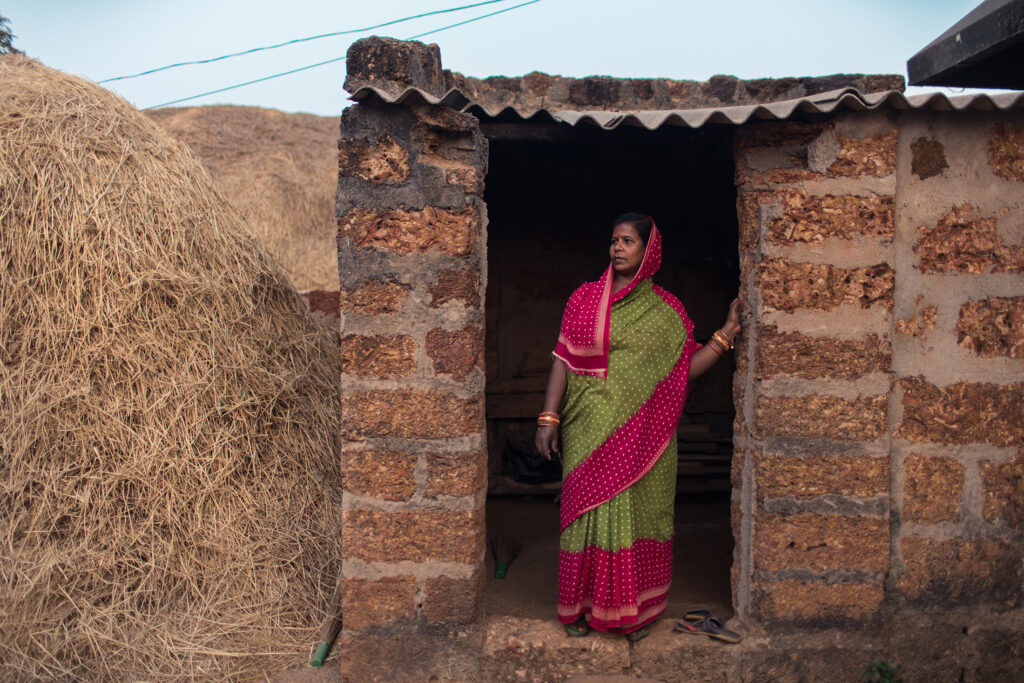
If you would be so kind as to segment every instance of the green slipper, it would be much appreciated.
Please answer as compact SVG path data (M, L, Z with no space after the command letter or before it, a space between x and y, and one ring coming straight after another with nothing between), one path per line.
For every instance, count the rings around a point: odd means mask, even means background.
M568 637L585 637L590 633L591 627L584 616L580 616L575 622L563 624L564 629Z
M625 638L630 642L636 642L648 636L650 632L649 626L645 626L641 628L630 632L625 634Z

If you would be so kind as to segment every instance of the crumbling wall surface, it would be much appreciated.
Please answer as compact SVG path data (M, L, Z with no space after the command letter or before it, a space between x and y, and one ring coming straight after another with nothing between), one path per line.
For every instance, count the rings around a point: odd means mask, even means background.
M736 137L741 289L750 317L738 350L736 449L733 464L735 553L732 585L737 613L746 627L778 634L824 629L865 630L875 634L867 645L917 679L989 680L1021 672L1022 574L1021 531L1024 466L1024 319L1024 185L1014 172L1023 158L1020 114L868 112L817 122L792 121L745 126Z
M486 211L481 197L488 149L475 119L448 108L414 102L398 105L366 100L343 113L337 203L343 398L342 418L344 627L341 643L343 677L364 679L374 671L383 680L441 678L465 681L476 664L461 626L479 617L483 579L486 456L484 430L483 319L481 295L486 275ZM362 75L385 83L395 74L415 80L435 71L436 48L375 38L353 44L349 64L362 65ZM387 667L392 665L402 676L390 676Z
M535 72L519 77L495 76L483 79L468 77L458 73L445 72L443 88L456 88L494 114L509 106L527 116L538 110L646 110L691 109L763 103L799 98L827 91L851 87L866 93L894 90L902 92L905 86L903 77L898 75L839 74L817 77L742 79L725 75L712 76L708 81L674 80L663 78L615 78L607 76L591 76L583 78L571 78Z

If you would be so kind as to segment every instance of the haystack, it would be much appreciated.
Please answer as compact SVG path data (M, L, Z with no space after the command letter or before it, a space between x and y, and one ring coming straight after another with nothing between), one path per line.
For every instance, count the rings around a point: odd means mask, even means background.
M336 343L318 328L284 275L215 190L208 174L190 152L130 105L102 88L17 56L0 57L0 394L0 677L141 680L189 677L248 678L302 663L316 639L340 566L337 442L339 359Z
M336 241L337 223L334 213L334 203L337 184L339 118L287 113L254 107L224 106L152 109L145 113L179 141L184 142L210 172L215 186L242 215L246 229L258 238L285 269L296 287L301 290L314 289L336 290L338 286Z

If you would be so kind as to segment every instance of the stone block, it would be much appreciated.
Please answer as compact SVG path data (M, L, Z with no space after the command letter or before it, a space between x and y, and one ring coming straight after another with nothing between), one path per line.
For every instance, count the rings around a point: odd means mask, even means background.
M944 521L957 521L964 487L964 466L953 458L909 455L904 464L905 473L901 511L903 521L924 524L933 524Z
M814 437L837 440L858 441L872 440L881 436L887 429L887 396L864 397L855 399L847 399L831 396L810 395L806 396L758 397L754 411L755 425L753 431L757 437L786 436Z
M337 336L340 328L340 307L339 290L309 290L301 293L308 305L313 319L330 331L333 335Z
M430 306L437 309L450 301L460 301L465 307L472 309L478 309L480 305L482 286L480 280L480 271L475 267L470 266L465 268L440 271L436 284L431 285L427 288L432 296Z
M341 460L343 489L347 492L392 501L405 501L410 499L416 491L415 471L418 458L415 454L374 450L364 451L344 452Z
M989 164L996 175L1009 180L1020 182L1024 182L1024 128L1011 124L999 122L995 124L993 135L989 143Z
M934 329L936 324L937 308L935 305L928 305L919 309L914 313L906 318L900 319L896 321L896 331L902 334L924 340L930 330Z
M747 173L745 167L737 166L736 185L750 184L756 186L796 184L819 179L823 176L819 173L802 167L771 169ZM806 159L798 158L793 160L800 164L806 164Z
M894 284L894 272L890 266L884 263L862 268L844 268L828 264L796 262L782 258L767 258L760 262L757 277L757 285L766 311L792 311L803 308L821 311L830 311L845 303L858 304L865 308L875 305L881 305L891 310Z
M792 120L774 122L761 122L738 127L735 138L735 144L737 151L744 151L763 147L806 146L827 130L832 130L832 124L823 122L809 123Z
M737 206L739 233L739 249L744 250L755 250L760 240L761 212L762 207L768 203L773 194L769 192L740 191L737 196Z
M1005 246L997 233L995 217L982 217L978 209L967 202L953 207L939 219L935 227L925 225L918 228L918 241L912 248L919 259L918 270L927 273L956 272L978 274L990 272L1024 272L1024 246Z
M1012 358L1024 358L1024 296L1020 297L990 298L979 301L969 301L961 306L956 331L958 335L958 344L985 358L1004 356Z
M851 647L840 647L825 645L822 640L831 641L816 634L810 637L803 636L803 642L779 643L777 638L773 638L769 647L752 649L742 655L741 665L742 675L734 680L755 683L819 683L823 681L851 682L864 680L860 677L862 666L870 661L870 649Z
M479 233L479 214L475 205L457 210L429 206L419 210L354 209L339 220L339 232L341 236L350 238L356 248L372 247L401 254L417 254L432 251L439 251L453 256L466 257L470 255Z
M886 518L858 517L802 513L790 515L761 514L755 521L754 557L756 571L779 571L785 569L807 569L819 572L834 570L851 570L869 572L885 572L889 564L889 524Z
M423 562L431 560L474 565L481 560L484 543L484 513L482 508L474 510L442 510L434 509L394 511L359 509L347 509L343 511L343 553L345 559L357 559L369 562Z
M354 391L348 394L342 404L342 436L348 439L359 439L369 436L395 436L405 438L447 438L481 433L484 429L483 396L464 399L445 392L431 389L417 390L405 389L400 390Z
M930 138L920 137L913 140L911 144L912 161L911 166L911 172L922 180L941 175L944 170L948 168L948 164L946 160L944 146L937 140Z
M1013 460L1005 463L982 462L979 467L983 490L983 513L986 521L992 523L1001 523L1017 530L1024 531L1024 451L1018 451Z
M747 455L746 451L742 449L734 449L730 467L730 481L731 487L735 490L739 490L742 486L743 472Z
M337 322L340 308L340 303L339 292L336 290L310 290L302 292L302 295L314 316L323 319L332 319Z
M487 486L487 450L456 453L428 454L426 461L427 469L424 490L424 497L435 499L440 496L453 496L457 497L474 496L483 493Z
M899 667L900 677L904 682L937 683L941 682L958 683L961 679L961 671L967 663L968 657L964 646L969 639L961 619L946 612L936 614L914 609L903 609L887 615L886 633L888 640L881 659Z
M346 76L344 87L350 93L356 92L360 87L368 85L391 91L399 91L407 87L415 87L439 96L443 94L445 83L439 47L435 44L426 45L418 41L404 41L386 37L372 36L355 41L349 46L346 57Z
M781 207L781 215L770 222L768 235L771 241L778 244L822 242L829 238L849 240L856 235L877 237L890 241L894 233L894 198L890 195L855 196L851 195L810 195L800 188L788 188L774 192L772 199Z
M827 175L831 177L857 177L870 176L879 177L891 174L895 171L899 134L896 129L885 133L864 138L858 138L836 135L839 148L836 160L828 167Z
M481 669L484 676L479 680L536 682L563 681L574 676L593 675L620 675L628 673L631 665L629 645L623 637L603 637L599 633L587 638L571 638L566 636L561 625L553 619L540 620L509 617L493 617L487 620Z
M813 379L825 378L856 379L868 373L889 371L891 364L891 344L873 333L860 340L848 340L826 337L809 336L796 332L779 332L775 325L759 327L756 349L757 379L768 379L780 374Z
M357 632L343 631L334 650L339 652L342 683L460 683L489 680L480 674L479 648L480 638L470 636L470 631L464 627L439 625L417 630L403 629L399 623L387 629L369 629ZM318 683L328 683L318 678Z
M680 680L699 681L703 683L726 682L734 653L726 646L709 638L689 637L672 631L672 619L663 619L653 623L649 636L633 645L631 655L632 673L656 681L675 681Z
M754 463L758 498L762 500L790 496L803 499L828 495L871 497L887 493L889 488L889 459L885 456L798 456L756 453Z
M351 577L344 578L342 604L344 618L344 627L348 630L356 630L371 626L380 626L416 618L416 582L415 577L408 575L383 577L375 580Z
M412 337L401 335L358 335L350 334L344 336L341 341L343 374L384 378L400 378L409 376L415 369L415 356L416 344Z
M972 625L967 631L965 649L970 653L970 659L964 668L962 680L966 683L988 683L994 681L1024 681L1024 630L1012 622L999 624L985 623L982 617L982 624Z
M391 278L387 280L372 280L361 286L350 288L342 288L339 293L339 304L342 311L366 315L377 315L393 313L399 310L411 287Z
M476 325L467 325L460 329L451 331L438 328L431 329L426 335L426 352L432 362L435 373L441 375L451 375L456 382L463 382L477 368L483 369L484 333L482 326Z
M358 141L350 137L342 138L339 142L339 175L357 177L373 183L381 183L387 181L398 183L405 181L409 173L409 165L408 152L385 133L374 143Z
M880 609L884 599L884 591L882 583L836 583L832 584L794 580L786 580L774 582L759 581L755 583L752 609L762 620L770 624L781 623L802 626L848 626L878 619Z
M947 609L958 606L972 607L985 604L998 612L1018 606L1021 600L1021 582L1020 578L1022 551L1019 544L1003 539L985 538L973 539L953 538L937 540L909 535L900 540L902 559L906 569L898 578L897 584L900 595L907 602L919 605L936 605Z
M462 187L466 193L482 197L484 189L484 174L478 169L468 165L454 164L444 169L445 177L445 182L451 185L458 185Z
M601 106L608 102L618 101L623 80L606 76L591 76L577 79L569 83L568 98L570 103L586 107Z
M960 382L943 387L932 385L919 376L900 380L902 392L903 416L895 435L916 443L928 442L948 444L985 443L998 446L1023 445L1024 441L1024 383L1004 385Z
M432 624L445 623L454 624L475 622L480 616L483 599L484 571L477 569L470 578L459 578L443 576L428 578L425 583L423 601L423 612L426 620Z

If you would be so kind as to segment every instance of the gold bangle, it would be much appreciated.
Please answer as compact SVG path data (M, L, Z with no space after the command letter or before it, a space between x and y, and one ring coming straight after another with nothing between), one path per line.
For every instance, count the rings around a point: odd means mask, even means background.
M713 337L708 340L707 346L720 356L724 355L724 351L719 341Z
M559 413L552 411L544 411L539 414L539 417L550 416L556 418L556 419L560 417Z
M733 340L726 335L723 331L719 329L712 334L713 338L722 343L725 348L731 350L735 347Z

